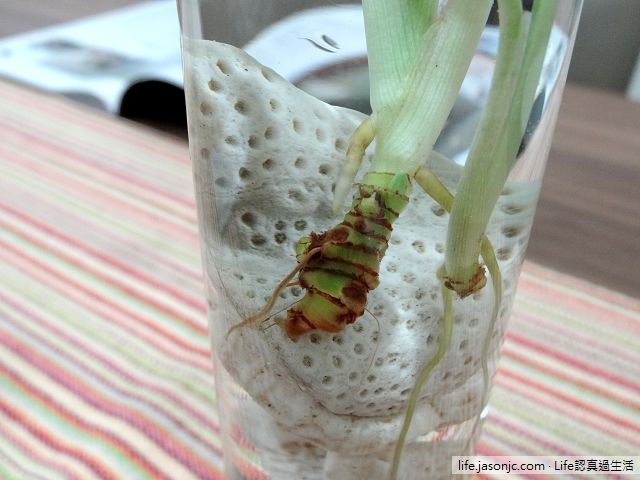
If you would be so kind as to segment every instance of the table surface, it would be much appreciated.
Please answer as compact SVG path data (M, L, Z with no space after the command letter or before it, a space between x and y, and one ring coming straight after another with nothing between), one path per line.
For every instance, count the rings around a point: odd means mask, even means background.
M121 478L221 479L221 454L204 305L190 165L185 143L156 131L5 82L0 82L0 401L0 479ZM639 169L636 160L640 112L618 99L580 89L569 89L553 150L546 189L557 193L545 197L539 211L553 224L556 207L572 213L573 236L549 238L538 225L533 242L548 242L551 249L563 241L566 253L579 250L603 270L617 261L607 289L531 262L525 264L491 399L492 407L477 451L497 455L634 455L640 448L640 300L618 293L615 281L620 272L637 282L637 254L618 261L610 246L637 252L637 192L631 184ZM596 185L585 186L585 172L590 165L598 172ZM567 230L564 219L554 229ZM258 470L250 478L264 478Z
M528 258L553 268L635 296L640 296L640 104L633 103L616 94L570 85L565 92L528 251Z

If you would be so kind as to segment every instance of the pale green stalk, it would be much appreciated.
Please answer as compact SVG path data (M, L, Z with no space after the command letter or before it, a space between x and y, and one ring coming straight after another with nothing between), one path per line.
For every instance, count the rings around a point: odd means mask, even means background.
M527 38L519 0L502 0L500 4L500 21L502 29L497 63L491 90L483 116L472 145L452 208L449 224L446 248L446 264L448 277L453 288L462 296L472 293L478 287L474 284L478 279L481 240L492 212L515 159L530 113L556 9L556 0L548 0L535 2Z
M363 0L363 8L366 31L375 33L366 37L369 63L370 87L370 100L373 111L378 111L384 107L397 102L409 75L423 46L422 39L424 34L436 18L438 11L438 0Z
M363 0L363 7L368 55L370 90L370 101L374 114L360 125L350 140L346 161L337 182L334 195L333 209L337 214L341 209L364 157L365 151L376 135L375 112L380 111L390 112L393 105L399 105L412 70L419 68L418 60L424 47L424 36L437 17L439 0ZM402 170L398 169L397 173L410 173Z
M372 162L372 171L414 174L429 155L455 101L487 19L492 0L474 0L472 9L468 0L449 0L438 18L430 25L422 39L422 44L412 69L403 86L402 94L396 103L381 105L375 112L377 116L376 154ZM382 2L378 0L365 0L362 5L372 11L371 7ZM376 31L368 31L367 38L377 35ZM392 22L392 18L378 20ZM398 52L390 52L391 57ZM371 68L377 69L375 63Z

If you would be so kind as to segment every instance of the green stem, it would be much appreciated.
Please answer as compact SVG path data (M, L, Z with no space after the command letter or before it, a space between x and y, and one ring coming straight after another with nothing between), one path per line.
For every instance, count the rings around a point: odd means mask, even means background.
M556 0L535 1L528 37L524 37L526 29L519 0L501 0L500 5L501 36L494 78L485 111L471 148L451 211L446 248L446 265L451 284L460 296L464 296L474 291L480 268L478 260L482 236L516 156L532 106L556 8Z
M377 125L377 141L376 154L372 162L372 171L414 174L430 153L455 101L487 19L492 0L474 0L473 8L469 8L469 0L449 0L437 20L432 22L422 37L420 48L407 79L400 85L401 93L394 102L376 105ZM380 68L377 64L397 55L398 51L389 51L375 41L378 32L367 30L367 44L375 50L370 52L370 67L375 73ZM372 6L384 3L379 0L365 0L363 5L370 15L377 12ZM381 23L397 24L397 12L390 11L388 17L376 19Z
M370 100L373 111L378 111L388 105L397 103L398 98L422 48L422 37L437 16L438 0L363 0L363 9L366 32L371 33L366 36L369 62L370 92Z

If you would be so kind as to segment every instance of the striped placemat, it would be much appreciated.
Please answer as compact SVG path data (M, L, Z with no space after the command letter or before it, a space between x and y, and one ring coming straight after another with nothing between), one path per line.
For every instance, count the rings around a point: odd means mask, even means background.
M221 451L203 298L190 165L185 144L128 122L117 120L11 84L0 83L0 479L222 479ZM530 263L525 266L492 398L492 406L478 450L488 455L637 455L640 450L640 302Z

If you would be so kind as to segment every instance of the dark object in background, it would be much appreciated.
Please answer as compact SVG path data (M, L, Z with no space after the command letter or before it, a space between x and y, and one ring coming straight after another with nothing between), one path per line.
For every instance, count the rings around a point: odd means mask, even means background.
M498 25L498 20L499 18L497 1L494 1L494 4L492 8L488 19L488 23L492 25ZM527 11L531 11L534 0L523 0L522 2L523 8Z
M186 109L184 93L182 88L160 81L144 81L132 85L123 96L120 109L120 116L141 122L177 135L186 138L187 134Z

